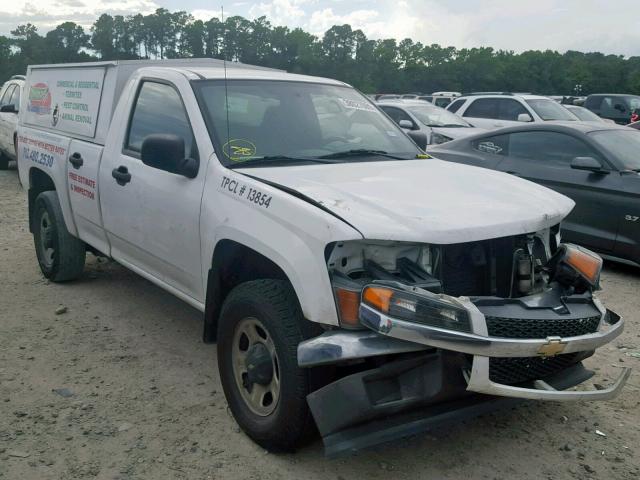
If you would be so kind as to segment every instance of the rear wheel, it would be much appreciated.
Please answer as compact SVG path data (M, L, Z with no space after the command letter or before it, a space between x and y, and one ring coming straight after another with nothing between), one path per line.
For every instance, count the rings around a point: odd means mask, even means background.
M47 191L39 194L35 201L34 214L34 240L37 257L42 272L46 278L58 282L73 280L80 276L84 268L86 252L84 243L70 234L66 228L61 208L55 191Z
M292 288L287 282L276 280L258 280L241 284L232 291L225 301L221 311L218 336L218 361L222 385L232 414L244 432L262 447L272 451L291 451L300 445L313 430L314 424L307 405L306 397L310 390L308 372L297 365L297 346L305 338L303 333L304 319Z
M0 152L0 170L7 170L8 168L9 158L4 154Z

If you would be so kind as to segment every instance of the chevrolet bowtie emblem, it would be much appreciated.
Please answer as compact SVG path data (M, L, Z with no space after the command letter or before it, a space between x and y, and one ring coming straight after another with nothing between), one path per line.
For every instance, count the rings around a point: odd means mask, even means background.
M540 355L546 357L554 356L564 351L567 344L559 338L554 339L550 339L544 344L539 348L538 353Z

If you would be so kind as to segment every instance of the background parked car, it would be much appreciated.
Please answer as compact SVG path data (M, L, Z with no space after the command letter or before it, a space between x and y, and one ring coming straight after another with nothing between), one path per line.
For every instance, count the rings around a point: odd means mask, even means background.
M16 160L16 151L17 145L16 132L16 128L18 120L18 112L24 84L24 76L20 75L15 75L3 85L0 91L0 170L6 170L10 160Z
M640 130L640 121L636 122L635 122L628 125L627 126L637 130Z
M616 123L611 120L600 117L591 111L584 107L573 105L565 104L564 107L566 108L578 118L579 120L587 122L606 123Z
M440 159L503 171L544 185L573 199L577 204L562 225L562 240L578 243L606 255L640 264L640 154L640 135L628 128L614 125L574 122L521 125L457 140L434 148L430 153Z
M483 130L474 127L463 119L444 109L420 100L392 100L379 102L379 107L386 113L401 127L408 130L416 130L423 131L427 136L428 145L445 143L454 139L478 133Z
M396 94L376 94L375 97L376 100L391 99L400 99L400 95Z
M640 96L635 95L617 94L595 94L587 96L584 106L602 118L610 119L619 124L625 125L631 122L631 116L634 110L640 108Z
M450 103L461 96L461 92L440 91L442 92L436 92L432 93L432 103L437 106L443 108L447 107Z
M499 94L483 94L464 96L457 99L446 108L446 109L463 117L475 126L487 129L492 129L530 122L543 122L551 120L558 121L578 121L577 117L561 105L547 97L525 94L497 93Z

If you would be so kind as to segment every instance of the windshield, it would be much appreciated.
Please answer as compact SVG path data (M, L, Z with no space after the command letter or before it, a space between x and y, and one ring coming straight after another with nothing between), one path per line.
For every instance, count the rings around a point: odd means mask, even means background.
M572 113L580 120L585 121L598 122L602 122L602 119L594 113L589 110L585 108L579 107L567 107L570 111Z
M623 170L640 170L640 133L631 129L627 131L623 130L606 130L593 132L589 134L593 139L597 143L607 152L608 152L620 162Z
M392 156L401 159L415 158L420 152L412 141L365 97L350 87L300 82L257 80L228 80L227 85L221 80L194 81L194 87L220 161L227 166L236 166L242 162L249 162L256 167L262 161L280 159L287 162L310 163L315 159L345 152L357 151L359 155L344 155L344 161L387 160ZM331 158L343 158L338 155Z
M563 106L549 99L530 99L525 101L543 120L548 121L554 120L571 121L577 120L577 118Z
M418 106L407 106L406 109L410 111L420 122L429 127L470 127L470 124L458 116L442 108L428 105L420 105Z

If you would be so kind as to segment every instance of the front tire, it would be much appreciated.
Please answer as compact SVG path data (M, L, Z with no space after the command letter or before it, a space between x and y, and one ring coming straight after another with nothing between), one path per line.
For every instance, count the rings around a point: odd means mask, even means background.
M7 170L8 168L9 159L4 153L0 152L0 170Z
M293 289L286 281L266 279L248 282L240 285L231 291L223 305L219 321L217 349L218 362L223 389L232 414L244 432L258 444L269 451L291 451L300 446L313 430L314 425L306 400L310 383L308 371L297 366L297 345L305 339L303 331L305 321Z
M39 194L35 201L34 214L34 240L37 257L42 272L45 277L55 282L62 282L77 279L81 275L84 268L86 253L86 248L84 242L72 236L66 228L61 208L55 191L46 191Z

